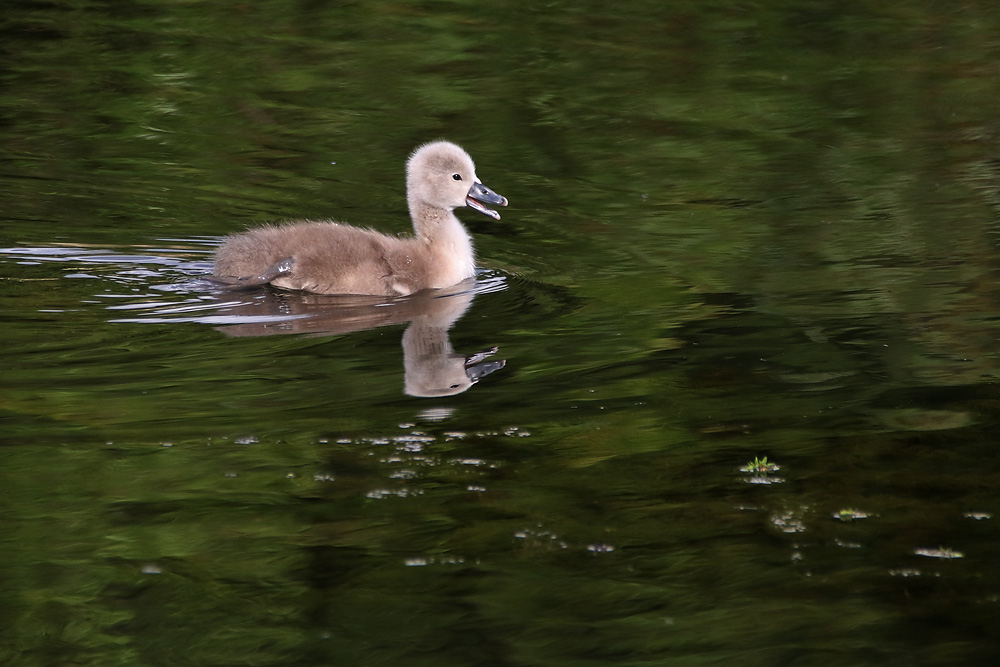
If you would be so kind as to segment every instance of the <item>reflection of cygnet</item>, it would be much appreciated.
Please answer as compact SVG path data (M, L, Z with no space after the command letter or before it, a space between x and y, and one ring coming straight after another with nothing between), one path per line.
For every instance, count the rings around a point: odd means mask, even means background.
M402 338L406 394L419 397L445 396L463 392L485 375L504 367L505 360L485 361L497 348L466 356L454 352L448 336L449 330L470 306L475 295L470 280L456 286L453 291L428 292L386 302L359 297L332 296L270 290L264 290L252 300L237 302L224 309L231 323L218 329L229 336L260 336L291 333L317 335L343 334L397 324L410 323Z
M467 356L455 352L448 337L448 331L454 322L462 316L471 302L471 298L444 297L436 299L425 312L414 318L402 337L405 375L405 394L418 397L429 397L454 395L465 391L481 378L505 366L505 360L483 361L498 350L494 348Z

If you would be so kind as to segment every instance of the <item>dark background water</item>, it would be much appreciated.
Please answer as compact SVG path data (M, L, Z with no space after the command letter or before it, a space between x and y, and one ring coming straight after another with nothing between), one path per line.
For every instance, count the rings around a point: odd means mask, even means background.
M0 7L0 304L3 380L0 384L0 663L23 665L942 665L995 664L1000 657L997 424L1000 419L1000 306L997 208L1000 203L1000 6L995 3L596 2L164 3L24 0ZM344 305L267 292L226 294L200 279L221 236L265 221L331 217L395 232L407 231L402 164L415 145L442 136L468 148L483 180L512 201L499 223L466 211L483 269L468 309L448 333L455 350L467 353L496 346L508 364L462 394L429 399L405 395L403 332L412 317L397 303L386 321L345 326ZM763 456L781 468L766 474L740 469Z

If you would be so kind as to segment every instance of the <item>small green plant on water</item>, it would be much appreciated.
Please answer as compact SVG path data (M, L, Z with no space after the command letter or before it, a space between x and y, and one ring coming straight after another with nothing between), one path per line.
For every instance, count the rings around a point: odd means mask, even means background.
M765 474L779 470L780 466L774 462L769 462L766 456L762 458L757 457L751 462L748 463L743 467L739 469L743 472Z

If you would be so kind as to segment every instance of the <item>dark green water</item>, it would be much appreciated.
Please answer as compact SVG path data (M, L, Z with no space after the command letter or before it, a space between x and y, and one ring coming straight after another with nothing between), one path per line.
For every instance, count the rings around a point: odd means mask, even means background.
M7 665L503 665L994 665L1000 658L1000 501L1000 272L1000 4L982 1L959 3L714 2L542 3L99 2L21 0L0 7L0 622L0 663ZM472 292L433 303L372 306L265 291L225 294L201 279L221 235L267 221L330 217L404 233L403 161L416 144L442 137L464 145L476 160L480 177L512 202L499 223L464 211L483 269ZM461 394L413 397L414 355L405 338L427 329L465 355L496 346L506 364ZM763 457L781 468L764 474L740 470Z

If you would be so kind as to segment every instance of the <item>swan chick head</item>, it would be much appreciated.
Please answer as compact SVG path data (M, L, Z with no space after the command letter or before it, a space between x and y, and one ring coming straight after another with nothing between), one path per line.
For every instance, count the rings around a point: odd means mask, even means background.
M491 190L480 181L475 172L475 165L467 152L455 144L445 141L438 141L423 145L416 149L407 162L407 192L411 204L419 204L446 210L467 206L498 220L500 215L485 205L490 204L504 206L508 204L507 199Z

